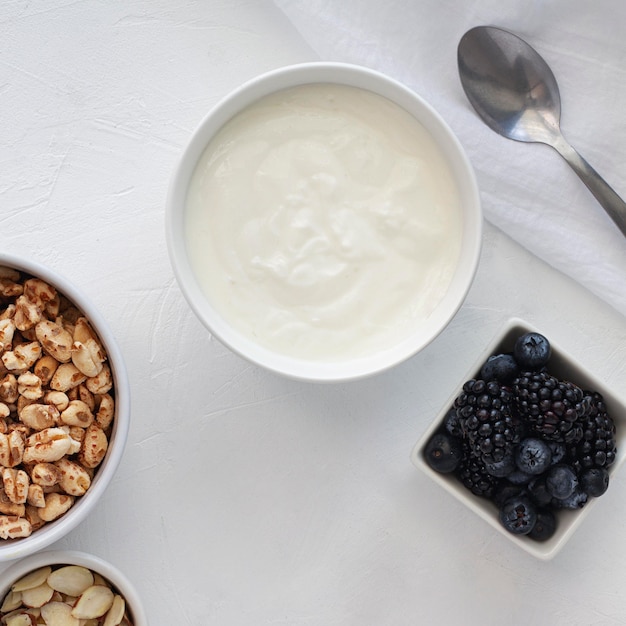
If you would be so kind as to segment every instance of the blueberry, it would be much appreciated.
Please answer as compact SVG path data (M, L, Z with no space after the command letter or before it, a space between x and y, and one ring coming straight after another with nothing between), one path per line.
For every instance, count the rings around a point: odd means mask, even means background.
M505 480L498 482L493 493L492 499L495 504L499 508L508 500L513 497L522 495L526 492L524 486L515 485Z
M456 409L453 407L448 410L445 416L443 421L445 430L451 435L459 438L463 436L461 425Z
M463 456L463 451L461 441L444 432L440 432L433 435L426 445L424 453L426 461L431 468L441 473L449 473L454 471L458 466Z
M513 484L518 485L527 485L533 478L533 476L529 474L518 469L517 469L506 476L507 480Z
M551 450L552 455L551 460L551 464L555 465L561 463L565 457L566 453L566 447L564 443L555 441L547 441L548 444Z
M551 347L547 338L539 333L533 332L522 334L516 341L513 353L516 361L521 367L531 369L538 369L547 364L551 354Z
M609 484L609 475L607 470L603 468L591 468L583 471L580 477L581 489L589 496L594 497L598 497L604 494L608 488Z
M555 508L570 509L579 509L584 507L588 500L588 495L578 487L566 498L562 499L553 498L551 505Z
M480 373L480 377L485 380L491 380L495 379L501 382L510 382L517 376L519 369L516 361L512 354L497 354L489 357L481 369Z
M559 464L551 467L546 474L546 487L549 493L557 500L564 500L572 495L576 490L578 486L578 479L574 470L569 466L565 464Z
M528 474L534 475L538 475L544 472L550 465L552 456L552 452L548 444L542 440L537 438L526 438L521 441L515 450L515 461L518 469Z
M525 535L531 532L537 520L537 509L527 496L521 495L508 499L502 506L500 510L499 517L501 523L510 533L521 535Z
M557 524L556 518L552 511L543 509L545 510L539 510L537 514L537 520L533 528L530 532L528 536L534 540L539 541L545 541L551 538L556 530Z
M529 495L533 501L537 506L544 507L550 505L552 500L552 496L549 492L546 485L546 481L544 476L539 476L530 482L527 487Z
M509 475L516 469L515 460L512 452L506 455L500 460L485 463L485 471L492 476L499 478L507 477Z

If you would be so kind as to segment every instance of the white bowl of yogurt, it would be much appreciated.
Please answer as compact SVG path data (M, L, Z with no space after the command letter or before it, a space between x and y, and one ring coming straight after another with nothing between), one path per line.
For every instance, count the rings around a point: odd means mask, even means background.
M353 380L381 372L417 354L441 333L462 305L475 275L481 250L482 214L475 174L461 144L437 112L424 100L402 84L374 70L347 64L319 62L283 67L250 80L218 103L194 131L173 174L167 199L166 228L169 254L177 280L192 310L211 333L234 352L271 371L298 379L322 382Z

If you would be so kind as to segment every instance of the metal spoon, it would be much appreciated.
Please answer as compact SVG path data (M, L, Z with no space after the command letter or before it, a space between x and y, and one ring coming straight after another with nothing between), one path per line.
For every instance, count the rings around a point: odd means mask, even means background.
M563 137L559 126L561 109L559 89L554 75L542 57L522 39L507 31L495 27L481 26L470 29L461 39L458 48L458 65L461 82L466 95L478 114L488 126L501 135L518 141L543 143L552 146L569 164L621 230L626 236L626 204L617 194Z

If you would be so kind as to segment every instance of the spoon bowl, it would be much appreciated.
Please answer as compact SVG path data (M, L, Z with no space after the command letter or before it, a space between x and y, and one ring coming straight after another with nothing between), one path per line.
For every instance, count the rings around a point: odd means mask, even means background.
M543 143L551 146L564 158L604 208L622 232L626 236L626 204L617 194L565 139L560 128L561 101L557 82L553 73L543 58L524 40L508 31L493 26L478 26L467 31L460 41L457 52L458 68L462 86L470 102L483 121L493 130L503 136L518 141Z

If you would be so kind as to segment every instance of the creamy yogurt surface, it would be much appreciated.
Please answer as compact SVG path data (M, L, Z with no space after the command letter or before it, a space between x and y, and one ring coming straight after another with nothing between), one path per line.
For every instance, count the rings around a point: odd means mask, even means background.
M293 87L262 98L232 118L209 143L193 173L187 199L185 228L190 262L199 284L217 311L239 331L272 351L306 360L334 361L363 357L398 344L428 317L446 293L460 254L462 222L459 193L448 165L428 131L401 107L383 97L363 89L326 83Z

